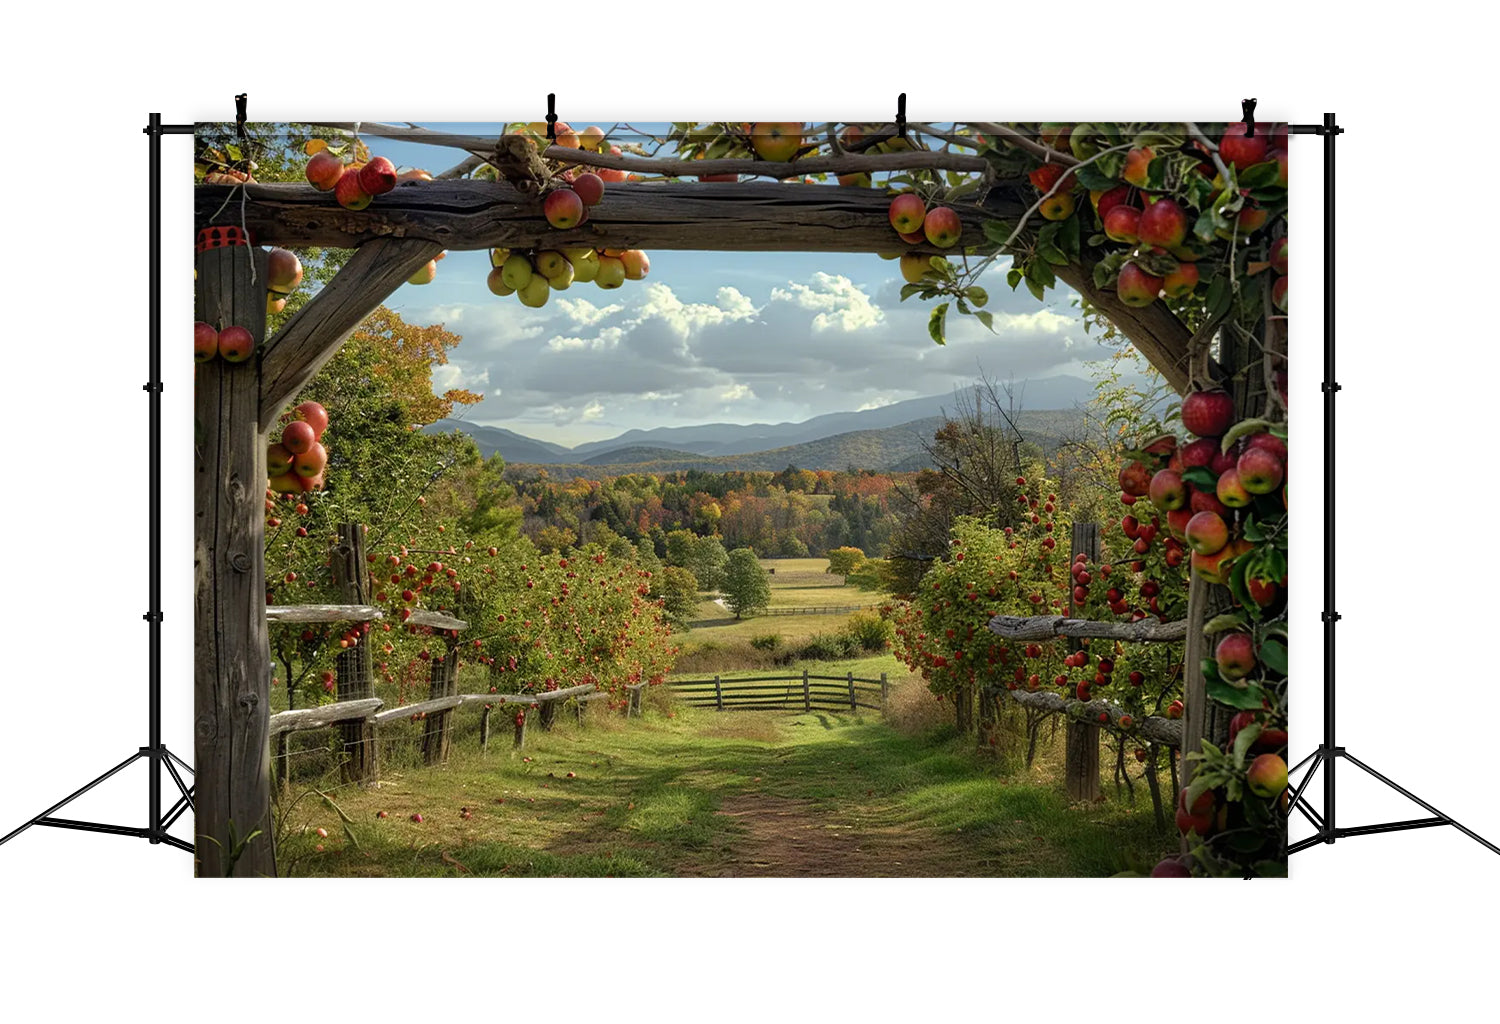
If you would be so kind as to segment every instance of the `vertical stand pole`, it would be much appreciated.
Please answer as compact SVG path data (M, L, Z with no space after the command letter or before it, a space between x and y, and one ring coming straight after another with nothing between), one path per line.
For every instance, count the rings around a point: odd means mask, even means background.
M149 210L148 263L149 283L149 324L148 328L149 374L146 386L149 404L150 484L148 509L149 593L148 611L144 617L148 623L149 811L148 822L149 842L154 845L161 842L162 697L161 692L162 651L161 646L161 478L162 466L161 441L162 416L161 399L161 114L152 112L149 116L148 200Z
M1324 377L1322 387L1324 399L1324 500L1324 609L1322 615L1324 630L1324 724L1323 753L1324 780L1323 833L1328 844L1335 842L1336 710L1335 654L1335 626L1339 616L1335 610L1335 396L1340 387L1335 381L1335 157L1336 119L1334 113L1324 113Z

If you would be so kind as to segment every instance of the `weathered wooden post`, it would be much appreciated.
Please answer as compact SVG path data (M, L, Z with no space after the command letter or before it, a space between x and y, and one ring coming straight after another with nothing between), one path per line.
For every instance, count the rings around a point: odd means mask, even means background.
M723 694L720 676L715 675L714 680L716 707L718 711L724 710Z
M550 731L553 725L556 711L557 701L553 700L545 700L540 702L537 709L538 713L538 721L543 731Z
M811 712L810 686L809 672L805 667L802 674L802 683L804 702L804 712Z
M429 713L424 720L423 753L425 763L431 765L446 763L451 742L452 720L452 708ZM430 699L456 695L457 691L458 641L452 634L444 636L444 654L433 656L430 669Z
M526 724L529 716L525 707L522 707L517 713L514 719L514 735L513 748L518 749L523 748L525 740Z
M851 670L847 674L847 684L849 701L852 712L857 712L857 703L853 675Z
M1094 802L1100 798L1099 759L1100 730L1097 723L1081 721L1070 717L1067 723L1065 737L1065 787L1071 800ZM1097 524L1075 522L1073 526L1069 560L1069 567L1079 554L1085 554L1091 562L1097 562L1100 554L1099 530ZM1078 651L1082 645L1077 639L1070 639L1069 650ZM1076 615L1077 609L1070 597L1070 608Z
M330 556L330 565L342 604L365 606L372 602L365 557L364 528L361 524L338 524L337 539ZM366 720L345 723L341 726L344 760L342 770L345 781L369 784L378 779L378 752L371 724ZM337 700L346 701L373 697L373 665L371 647L366 634L355 646L341 650L336 657Z
M883 715L886 711L888 699L888 682L886 673L882 672L880 676L881 692L881 709Z
M482 753L487 751L490 735L490 722L493 709L493 705L486 704L482 711L480 725L480 748Z
M255 341L251 358L233 364L219 357L195 366L194 653L197 872L204 876L262 877L275 875L274 830L270 815L269 687L272 670L265 606L264 525L266 434L259 428L262 393L260 364L265 337L266 257L262 251L244 244L205 249L196 257L195 316L215 328L244 327Z

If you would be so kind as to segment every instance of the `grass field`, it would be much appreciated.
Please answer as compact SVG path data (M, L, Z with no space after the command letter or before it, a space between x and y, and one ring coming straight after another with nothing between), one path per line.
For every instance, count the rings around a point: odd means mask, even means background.
M553 733L534 732L522 753L500 743L481 756L471 722L460 726L449 765L386 774L376 790L342 789L282 802L279 848L284 874L305 876L1098 876L1148 868L1176 842L1154 830L1148 801L1070 807L1045 763L1030 777L1000 774L944 726L908 736L874 715L739 713L653 709L635 720L604 717L578 725L563 719Z

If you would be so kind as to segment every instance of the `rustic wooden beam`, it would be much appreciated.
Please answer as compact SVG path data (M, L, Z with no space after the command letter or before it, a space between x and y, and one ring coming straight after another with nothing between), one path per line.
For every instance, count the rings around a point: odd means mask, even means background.
M433 714L449 711L460 706L463 702L461 697L456 694L380 711L371 717L374 724L380 726L404 720L408 720L413 716Z
M261 385L256 419L262 431L268 431L283 407L334 354L355 328L410 276L441 252L443 247L428 240L387 238L363 244L343 267L269 340L260 363Z
M1115 325L1164 377L1170 386L1180 394L1185 394L1189 388L1188 343L1193 333L1159 300L1146 307L1131 307L1122 302L1114 290L1094 287L1092 265L1070 264L1053 268L1057 277L1083 296Z
M365 605L272 605L265 608L267 621L271 623L322 623L351 622L355 623L373 621L384 618L384 611L378 607Z
M1026 617L1000 615L991 619L988 627L991 632L1006 639L1020 641L1050 640L1060 638L1114 639L1126 642L1182 642L1187 634L1187 619L1164 623L1150 618L1132 623L1104 622L1050 615Z
M283 712L270 717L269 731L272 736L287 732L304 731L330 727L342 723L353 721L362 721L369 718L383 706L382 699L372 697Z
M896 236L889 225L889 196L883 190L772 182L721 183L653 182L611 184L584 224L564 232L548 226L538 197L502 182L443 180L405 183L359 212L342 209L329 194L301 184L260 184L244 187L244 206L237 191L229 207L259 245L357 247L381 238L425 239L453 251L505 248L599 247L735 251L898 252L913 250L940 254L946 251L924 244L909 246ZM964 245L987 245L981 222L994 216L1017 221L1027 205L1005 188L991 191L983 210L971 203L955 204L964 226ZM230 196L231 186L197 186L195 194L197 224L204 227Z
M533 695L507 694L460 694L461 706L465 707L477 705L493 705L497 707L504 705L515 705L536 706L541 702Z
M534 695L540 704L546 704L582 694L592 692L596 688L595 684L583 684L577 686L551 691L541 692Z
M408 626L422 626L440 629L461 631L468 629L469 623L442 612L426 610L414 610L411 616L403 623Z
M1107 713L1112 723L1117 723L1122 715L1128 714L1124 708L1108 700L1097 698L1085 702L1067 698L1058 693L1048 691L1006 690L1005 695L1021 705L1041 710L1068 714L1075 713L1097 722L1098 713ZM1183 725L1182 721L1153 716L1149 716L1133 722L1130 734L1140 736L1143 740L1174 747L1180 746L1182 742Z
M195 366L194 413L196 422L194 508L194 704L196 782L195 823L197 870L204 877L264 877L276 874L271 798L269 733L271 662L267 624L263 550L266 435L256 429L261 394L258 358L236 363L215 359ZM196 259L195 316L221 329L233 325L249 329L259 350L265 333L266 253L246 245L201 252Z

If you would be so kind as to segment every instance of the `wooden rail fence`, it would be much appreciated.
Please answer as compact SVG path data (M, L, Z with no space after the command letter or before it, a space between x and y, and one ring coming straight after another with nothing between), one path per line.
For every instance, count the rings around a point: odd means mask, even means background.
M745 611L743 618L751 618L784 615L809 614L834 614L877 609L879 604L864 604L860 605L828 606L789 606L760 608Z
M805 670L799 675L765 676L730 679L719 677L688 680L669 680L667 684L672 695L691 707L709 707L719 710L780 710L798 707L805 712L816 710L866 709L884 712L888 692L888 684L885 672L877 679L856 678L851 672L841 676L811 674Z
M269 727L275 776L283 787L289 783L289 736L293 733L337 727L347 736L352 732L360 737L361 755L354 759L364 772L356 781L372 783L379 779L378 744L382 731L388 735L408 722L421 725L424 762L438 765L447 759L450 749L451 713L474 707L481 707L480 750L487 750L491 736L491 721L494 711L520 711L514 722L513 747L522 748L533 709L542 728L550 731L557 707L574 698L581 721L585 705L610 698L591 683L553 691L511 694L453 694L387 709L379 697L337 702L311 708L280 712L270 717ZM645 682L627 686L627 716L640 715Z

